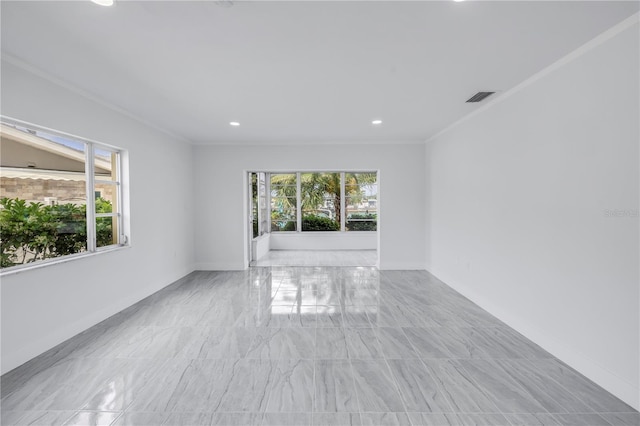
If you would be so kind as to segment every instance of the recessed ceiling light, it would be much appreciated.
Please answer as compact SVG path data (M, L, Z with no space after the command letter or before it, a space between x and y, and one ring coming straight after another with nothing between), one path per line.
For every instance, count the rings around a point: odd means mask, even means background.
M90 0L94 3L103 6L111 6L114 4L114 0Z
M378 125L382 124L382 120L376 119L378 120L373 120L372 123L374 125Z
M462 2L466 0L464 0L452 0L455 2Z
M232 126L239 126L240 124L239 122L235 121L231 121L229 124Z

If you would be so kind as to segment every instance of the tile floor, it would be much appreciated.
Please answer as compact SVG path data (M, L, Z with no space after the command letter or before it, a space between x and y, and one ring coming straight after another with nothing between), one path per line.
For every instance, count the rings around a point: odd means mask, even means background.
M270 266L376 266L377 262L377 250L272 250L258 260L252 263L252 266L261 266L265 267Z
M367 267L269 267L237 272L195 272L2 377L2 424L77 425L488 425L639 425L639 413L556 359L424 271L381 271Z

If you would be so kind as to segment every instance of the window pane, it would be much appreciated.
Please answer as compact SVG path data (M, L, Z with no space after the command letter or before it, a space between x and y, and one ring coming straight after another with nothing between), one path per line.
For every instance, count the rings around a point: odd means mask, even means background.
M276 175L272 175L272 179L277 179L276 181L272 181L271 186L272 194L278 195L282 195L295 196L296 188L296 179L295 175ZM288 180L291 179L291 181L289 182L284 181L284 179ZM286 176L286 178L281 177Z
M118 198L117 193L118 188L117 185L96 183L94 188L95 204L95 213L118 213L118 207L117 202Z
M103 180L112 181L117 181L117 168L118 154L117 152L100 147L95 147L94 152L95 181Z
M118 244L118 213L120 213L120 207L117 202L119 198L118 193L119 188L117 184L119 180L117 165L119 160L119 152L99 146L94 146L94 159L95 181L94 185L95 211L96 214L104 214L111 213L115 215L108 217L100 217L96 218L96 247L101 247Z
M262 235L268 230L269 218L269 209L267 205L266 180L266 173L262 172L258 174L258 215L260 222L258 229L258 234Z
M297 221L296 199L288 197L273 197L271 201L271 213L272 231L278 232L279 231L296 231Z
M377 231L377 173L345 173L345 188L346 196L345 200L346 214L346 220L345 229L348 231Z
M100 217L96 218L96 247L102 247L112 245L118 243L117 238L117 222L118 218L115 216L111 217Z
M271 174L271 232L293 231L297 231L297 194L296 196L297 187L296 174Z
M1 158L0 199L0 231L2 235L1 267L7 267L80 252L86 250L86 191L85 168L85 143L79 141L18 126L3 123L0 142Z
M302 225L302 231L340 231L340 173L302 173L301 178Z
M255 238L259 236L259 227L258 223L259 213L259 205L258 194L259 190L258 183L258 173L250 173L251 181L251 190L252 192L251 197L252 233L252 237Z

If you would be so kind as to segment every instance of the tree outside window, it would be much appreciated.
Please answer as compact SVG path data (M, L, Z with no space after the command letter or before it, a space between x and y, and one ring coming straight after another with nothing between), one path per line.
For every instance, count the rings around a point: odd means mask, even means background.
M271 183L272 231L296 231L297 215L297 203L300 199L302 218L302 231L340 231L345 220L345 231L377 231L377 174L373 172L304 172L306 173L271 174ZM300 191L299 198L297 193L298 183L296 179L300 176ZM346 211L342 212L343 198Z

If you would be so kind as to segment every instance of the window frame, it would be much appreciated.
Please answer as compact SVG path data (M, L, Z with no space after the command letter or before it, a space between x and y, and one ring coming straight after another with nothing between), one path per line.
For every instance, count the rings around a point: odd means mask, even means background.
M122 150L111 147L101 143L84 142L88 152L86 156L93 160L86 163L87 185L87 195L92 187L95 195L96 188L96 184L114 186L116 194L115 199L115 212L107 213L97 213L95 203L96 197L91 198L92 208L89 208L89 197L87 197L87 222L91 221L89 216L93 215L91 222L93 225L93 238L89 238L89 227L87 227L87 251L100 251L122 245L122 241L127 238L123 235L122 204L122 167L121 163L122 159ZM95 170L96 148L110 152L116 156L115 162L115 180L108 180L96 179ZM97 218L114 217L116 221L115 232L115 243L99 247L97 245ZM90 240L94 244L90 247L94 250L89 250L90 244Z
M377 201L378 199L377 195L378 191L378 172L345 172L348 173L357 174L372 173L376 173L376 180L375 184L376 190L376 197L375 216L376 214L375 224L376 230L372 231L368 231L352 230L347 229L347 222L371 222L371 220L365 219L349 219L348 205L347 200L351 201L352 197L348 196L346 192L347 187L352 188L356 186L361 194L362 187L372 185L359 183L356 185L346 185L346 178L343 182L345 194L341 201L344 203L344 219L343 223L345 232L353 233L372 232L377 232L378 226L377 217L378 205Z
M278 234L294 234L300 232L301 222L300 189L300 172L278 171L276 172L266 172L267 180L266 190L268 194L267 201L269 220L269 227L268 232ZM296 229L288 231L280 230L282 231L273 231L273 220L271 217L273 210L272 204L274 199L276 200L281 199L296 199L296 220L287 220L286 223L295 223ZM295 175L296 179L296 185L275 185L275 188L284 187L296 187L296 192L295 197L285 196L274 196L272 193L274 186L272 183L272 179L274 175Z
M277 171L267 172L267 182L269 198L268 200L269 212L270 216L272 209L271 203L273 198L294 198L292 197L273 197L271 193L273 188L271 184L271 176L283 174L292 175L296 175L296 193L295 197L296 201L296 229L291 231L275 231L277 235L288 234L348 234L378 233L377 220L376 221L376 230L370 231L351 231L346 228L347 220L347 214L346 175L350 173L356 174L363 173L372 173L376 175L376 186L377 188L379 171L375 170L366 170L362 171L358 170L343 170L339 171L331 170L317 170L292 171ZM302 228L303 213L302 208L302 175L308 173L328 173L340 175L340 229L335 231L304 231ZM273 232L270 226L269 232ZM378 207L376 204L376 212Z
M46 259L35 262L18 265L0 269L0 276L10 275L15 273L61 263L123 248L130 247L129 243L128 228L125 230L124 215L123 174L123 158L128 152L121 148L101 142L13 118L8 116L0 115L0 122L12 126L18 126L30 130L41 132L75 141L84 144L86 193L86 227L87 239L86 251ZM115 164L115 180L108 181L95 178L95 153L96 147L112 153L116 155ZM113 185L115 189L115 200L117 205L111 213L96 213L95 193L96 189L96 181L100 184ZM116 217L116 243L108 245L97 247L96 219L104 217Z

